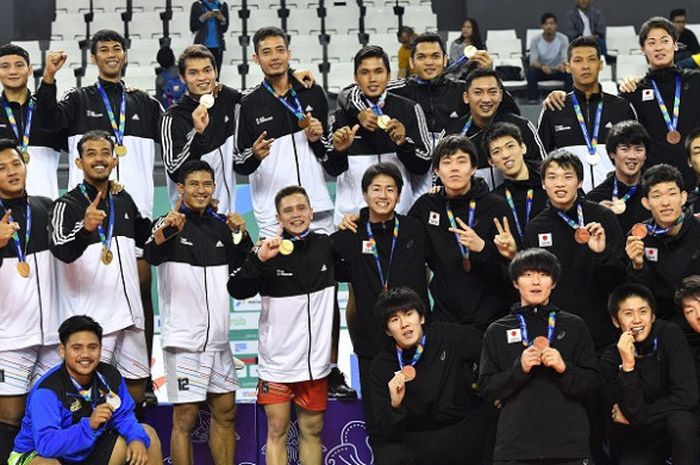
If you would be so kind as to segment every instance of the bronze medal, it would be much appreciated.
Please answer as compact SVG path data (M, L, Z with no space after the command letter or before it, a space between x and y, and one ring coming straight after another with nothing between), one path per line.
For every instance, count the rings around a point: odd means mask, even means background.
M469 273L471 270L471 263L469 258L467 257L463 257L462 264L462 266L465 272Z
M114 151L116 155L120 157L124 157L127 153L127 149L126 146L119 144L115 146Z
M682 139L681 133L677 130L673 130L668 132L666 138L667 142L674 145L679 143Z
M401 368L401 372L404 376L406 381L409 382L415 379L416 377L416 372L415 368L411 365L405 365L405 366Z
M589 241L590 237L590 234L588 230L584 227L579 227L575 230L574 237L577 243L581 244L585 244Z
M385 130L388 126L392 118L385 114L378 116L377 120L377 124L379 128Z
M616 215L620 215L623 214L626 210L626 204L623 200L617 199L616 199L612 201L611 211L612 210Z
M24 278L28 277L30 273L30 265L25 261L19 261L17 265L17 270L20 276Z
M647 228L644 224L640 223L636 223L631 229L631 235L635 236L641 239L645 238L647 236L648 232Z
M27 164L30 162L30 158L31 158L29 153L27 150L23 150L25 151L22 151L22 157L25 164Z
M103 264L108 265L112 262L113 258L113 254L110 250L105 247L102 248L101 256L101 260Z
M534 347L541 351L550 346L549 340L544 336L539 336L534 339L533 344Z
M288 239L284 239L281 243L279 247L279 250L280 254L285 255L289 255L293 252L294 248L294 245L292 241Z
M298 125L301 129L305 129L309 126L311 122L311 118L307 116L303 117L305 118L300 118L298 121Z

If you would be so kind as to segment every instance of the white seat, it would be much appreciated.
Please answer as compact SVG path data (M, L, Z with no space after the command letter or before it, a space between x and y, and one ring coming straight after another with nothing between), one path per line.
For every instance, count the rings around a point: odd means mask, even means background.
M30 64L34 66L36 70L42 63L42 51L40 46L40 42L38 41L12 41L12 44L16 45L25 49L28 53L30 57Z
M187 37L172 37L170 46L174 53L176 58L176 60L183 51L187 47L193 43L191 38Z
M124 23L121 17L121 13L115 13L95 13L93 20L90 26L91 35L95 34L98 31L104 29L110 29L119 32L120 34L124 34Z
M448 31L446 46L448 53L451 45L455 40L461 37L461 31Z
M343 88L353 81L354 66L352 62L342 62L340 63L332 63L330 71L328 75L328 91L331 92L338 93Z
M314 61L318 61L322 59L322 48L316 35L292 35L290 45L291 55L293 59L303 63L310 63Z
M490 40L513 39L518 39L515 29L505 29L503 30L488 30L486 34L486 41L489 42Z
M64 50L67 55L67 59L66 63L70 68L74 68L82 66L82 53L77 40L54 40L49 43L49 51L60 50ZM87 52L86 59L89 60L89 49Z
M618 80L630 77L641 77L645 75L647 71L648 65L643 55L617 55L616 73L616 77Z
M178 11L185 11L189 13L191 6L193 2L192 0L172 0L171 5L172 9ZM154 10L159 11L165 11L165 0L159 0L154 6Z
M539 35L543 32L541 28L536 28L538 29L527 29L526 32L526 37L525 48L528 53L530 49L530 45L533 38Z
M700 24L686 24L685 28L693 32L696 36L700 36Z
M522 42L517 38L515 39L492 39L487 41L486 45L489 53L504 58L518 58L522 56Z
M66 93L68 91L76 86L76 79L72 69L61 74L57 77L56 81L57 92L56 94L58 99L61 99Z
M361 45L356 34L332 34L328 48L328 56L329 60L333 59L335 61L345 62L352 59L356 52L360 49Z
M218 80L223 83L230 87L236 88L236 89L240 88L240 81L241 83L240 75L238 71L237 66L224 64L221 69ZM249 64L251 66L257 66L253 64Z
M606 45L609 55L629 55L639 51L640 47L637 36L633 35L620 35L618 36L606 37Z
M81 80L81 86L87 86L91 85L97 81L98 73L98 69L96 65L92 64L88 64L85 70L85 74Z
M301 10L295 9L291 11L290 15L287 19L287 32L291 35L308 35L312 33L311 31L320 29L321 20L313 11L305 10L307 9Z
M623 26L606 26L606 42L610 37L629 36L637 36L633 25L627 25Z
M159 16L159 13L154 11L148 11L146 12L134 12L132 16L132 21L129 22L129 30L130 38L149 39L154 37L158 37L162 35L162 21Z
M248 74L246 75L245 86L247 88L255 86L261 83L264 78L264 74L259 66L254 63L250 62L249 67ZM241 77L241 87L243 87L242 76Z
M193 36L189 29L189 6L188 9L181 11L173 11L173 15L169 25L171 35L178 37L193 37ZM162 26L162 20L159 19L157 24L154 24L154 33L156 32L160 33ZM159 36L162 34L154 34L154 36Z
M136 12L138 11L142 12L146 12L153 11L162 6L163 11L165 8L165 0L132 0L132 11ZM126 1L122 1L114 7L114 11L126 11Z
M365 32L370 34L375 33L396 33L398 30L398 19L391 8L367 8L365 18ZM355 18L355 26L350 29L351 32L359 32L359 15Z
M127 53L127 60L129 64L129 69L133 66L155 66L157 63L156 58L159 48L159 44L157 39L132 39L130 46Z
M359 10L356 6L350 5L344 6L335 6L327 8L327 15L325 19L326 31L329 34L348 34L351 30L356 32L359 31ZM310 32L314 33L320 33L320 18L316 21L317 27ZM306 11L312 11L314 16L316 15L315 9L310 9ZM368 8L368 15L370 10Z
M51 40L73 40L77 38L85 39L86 31L86 26L82 14L74 14L68 13L66 14L56 15L56 20L52 23L51 30Z
M77 13L80 8L89 8L89 0L56 0L56 12L67 13Z
M422 6L414 6L405 8L403 18L403 25L410 26L419 34L423 32L430 31L434 32L437 31L437 16L432 11L430 5L426 5Z
M261 9L257 10L253 9L250 13L250 17L248 19L248 30L250 35L254 34L259 28L270 26L281 27L281 21L276 10Z
M514 66L520 68L520 79L516 80L508 81L503 81L503 85L507 90L511 90L522 89L527 87L527 82L524 76L523 69L523 63L521 59L517 58L494 58L494 69L498 66Z

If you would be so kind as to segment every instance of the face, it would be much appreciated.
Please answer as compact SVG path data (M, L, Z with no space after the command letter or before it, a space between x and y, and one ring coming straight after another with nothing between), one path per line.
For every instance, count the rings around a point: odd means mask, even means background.
M547 304L553 288L556 286L550 274L542 271L527 270L513 282L514 287L519 291L522 306L535 306Z
M20 196L24 193L26 182L26 167L21 157L17 151L13 149L6 149L0 152L0 197L8 199Z
M59 353L64 360L69 374L78 381L89 380L99 364L101 351L101 344L96 334L90 331L81 331L70 335L65 344L59 344Z
M682 310L685 318L689 325L695 333L700 333L700 296L691 296L683 299L682 304Z
M284 38L279 36L270 36L260 41L258 45L258 50L253 56L253 61L260 66L265 76L272 77L277 77L287 73L289 66L289 61L291 57L291 53Z
M446 65L447 58L442 51L439 42L421 42L416 45L415 53L410 59L410 64L420 79L429 80L436 78L442 74Z
M120 79L122 74L122 70L126 62L126 51L118 41L99 41L96 48L96 52L92 57L93 61L98 67L100 76L110 79Z
M215 190L215 184L211 173L204 171L196 171L187 175L183 183L178 183L178 192L182 195L183 201L186 207L195 212L201 212L205 210L210 203Z
M590 0L577 0L577 6L582 9L583 9L587 8L590 4Z
M642 198L642 203L644 207L651 211L653 217L657 224L662 227L668 227L674 225L682 212L682 208L687 199L687 193L680 188L675 182L662 182L651 187L647 196Z
M399 192L396 183L392 177L382 174L380 174L373 179L363 196L370 210L375 213L383 216L390 215L394 210L399 200Z
M686 17L687 16L676 16L672 21L672 22L678 33L678 34L682 33L685 28L686 22L687 22Z
M422 325L426 320L421 316L417 310L413 309L402 311L397 311L396 314L389 318L386 325L386 334L394 339L398 345L404 349L412 348L419 342L423 335Z
M617 146L616 151L611 153L610 155L614 163L616 170L625 176L630 177L636 177L640 172L646 160L646 147L642 144L622 144Z
M440 161L438 167L435 171L439 177L448 192L453 193L461 192L469 188L471 179L476 171L476 167L472 165L471 160L468 154L460 150L453 154L443 157Z
M399 33L398 39L399 43L404 44L402 45L407 45L410 43L411 39L411 34L404 32L400 34Z
M473 27L470 21L465 21L462 25L461 31L463 39L464 38L470 38L473 34Z
M544 33L548 35L550 35L554 34L557 30L557 23L555 19L553 18L548 18L541 26Z
M370 57L362 60L355 74L355 81L362 92L368 97L373 98L381 96L385 89L389 79L389 74L382 59L377 57Z
M644 299L638 296L631 296L618 304L617 318L613 318L613 324L624 332L632 330L635 342L641 342L647 339L651 331L655 316L648 302Z
M517 177L523 169L524 165L524 156L526 153L526 147L523 142L519 144L512 136L503 136L489 143L489 164L502 172L506 178L512 179Z
M654 28L650 30L641 50L646 57L652 69L664 68L672 66L674 62L674 55L677 50L677 44L666 30L662 28Z
M83 171L85 180L92 184L98 184L108 180L112 170L116 166L118 162L116 158L113 154L113 148L110 142L104 139L88 140L83 144L81 156L75 160L76 165Z
M28 80L32 72L32 68L27 63L24 58L18 55L8 55L0 57L0 82L5 89L16 90L20 90L26 88Z
M568 209L576 199L578 190L581 186L581 182L578 178L574 168L566 168L554 162L547 167L543 180L543 187L547 194L550 201L555 208L564 209Z
M603 66L602 60L598 56L595 47L577 47L572 49L571 54L571 58L566 65L567 70L572 76L573 81L575 85L584 87L595 84L598 80L599 73Z
M206 94L212 93L216 85L217 74L216 69L209 58L189 58L185 60L185 74L181 76L182 80L186 83L188 92L191 96L200 96Z
M696 173L700 176L700 137L697 137L690 142L689 159L689 165L694 171Z
M286 231L293 235L298 235L307 230L311 223L313 212L306 197L300 193L296 193L282 198L278 209L277 218L279 222Z
M464 94L464 101L469 105L472 116L488 120L494 117L502 100L503 94L496 78L489 76L474 79L467 90Z

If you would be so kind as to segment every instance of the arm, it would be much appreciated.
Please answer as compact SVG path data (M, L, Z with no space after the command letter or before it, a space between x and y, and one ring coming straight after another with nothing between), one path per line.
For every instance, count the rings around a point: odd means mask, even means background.
M49 83L43 80L36 94L36 99L37 105L35 111L36 124L43 130L49 132L57 132L72 126L80 113L80 100L78 95L79 89L72 89L60 102L56 102L57 90L55 82Z
M643 424L646 420L646 413L644 397L636 370L626 371L620 369L621 359L618 353L616 346L613 346L601 356L600 362L601 370L605 381L603 385L608 390L608 396L613 404L618 404L625 418L633 425Z
M117 393L123 404L114 412L112 417L109 421L124 439L128 444L134 441L141 441L147 449L150 445L150 439L143 427L136 418L134 412L135 404L127 389L126 385L123 379L122 379Z
M543 143L539 136L538 132L532 123L528 121L527 126L522 132L523 139L527 149L527 153L525 155L525 161L530 163L533 166L539 166L540 162L545 158L547 152Z
M205 12L203 6L198 2L196 1L192 3L190 15L190 31L195 34L207 21L208 17L204 17Z
M391 403L391 399L388 384L393 374L378 357L371 366L369 385L372 400L371 407L376 421L376 425L382 435L394 440L398 440L402 437L406 427L406 423L407 411L404 405L394 408Z
M552 151L555 147L555 139L549 110L543 107L540 113L538 124L538 135L545 153Z
M504 367L501 366L497 356L497 350L494 337L492 333L494 327L492 324L487 331L484 339L481 357L479 379L479 390L491 405L498 400L502 401L514 395L522 389L530 379L530 373L526 374L522 369L520 356L511 363Z
M255 247L247 256L240 268L232 271L227 284L227 288L230 295L236 299L246 299L254 296L259 292L260 284L263 279L264 263L259 260Z
M236 106L235 113L235 119L236 129L235 134L236 148L234 154L234 167L237 167L236 172L243 175L248 175L253 173L259 166L262 159L254 153L254 143L260 135L254 133L249 114L250 108L247 112L243 102L242 103Z
M175 182L180 182L179 170L186 161L200 159L204 152L205 139L203 135L195 130L194 126L187 123L180 118L168 113L164 113L161 118L160 123L160 131L162 142L162 147L164 166L169 177Z
M151 227L149 236L143 248L144 257L149 264L153 266L157 266L161 264L165 261L173 241L167 241L159 245L156 242L152 234L154 232L165 224L166 216L161 216L154 221Z
M605 231L606 241L606 245L605 250L601 253L594 253L594 262L598 275L607 285L616 284L621 284L624 279L626 269L624 245L625 239L618 222L611 214L601 222ZM611 283L611 279L616 281Z
M430 169L431 161L429 133L425 116L421 107L417 104L413 104L413 108L406 129L406 139L404 143L397 147L397 156L410 172L420 175L424 174Z
M517 115L521 115L521 112L511 93L505 89L503 91L503 98L498 110L501 113L512 113Z
M328 122L328 114L329 110L328 105L328 101L325 92L320 87L316 90L322 95L320 108L314 108L314 112L313 117L317 119L321 122L322 132L321 138L313 142L309 142L309 144L319 162L324 163L327 157L327 153L332 147L330 128Z
M352 132L350 128L350 121L343 109L339 108L335 111L330 131L330 137L332 141L332 146L328 149L328 154L325 160L322 164L325 171L331 176L336 177L348 170L349 166L348 159L348 151L354 140L356 132Z
M539 62L539 54L537 46L538 42L538 36L536 36L531 39L530 48L530 53L529 62L530 66L536 68L540 68L541 66Z
M601 382L597 355L587 327L583 322L580 321L576 347L573 360L565 360L566 369L563 373L554 375L563 392L568 397L583 399L588 397L597 390Z
M223 14L224 19L219 21L219 26L222 34L225 34L228 30L230 22L229 17L229 8L227 4L228 3L223 2L222 5L221 9L221 13Z
M72 263L80 257L91 242L90 238L92 233L87 231L84 227L84 216L83 212L78 212L76 208L69 204L64 200L59 199L53 205L50 216L51 220L49 227L49 239L50 249L54 256L65 263Z

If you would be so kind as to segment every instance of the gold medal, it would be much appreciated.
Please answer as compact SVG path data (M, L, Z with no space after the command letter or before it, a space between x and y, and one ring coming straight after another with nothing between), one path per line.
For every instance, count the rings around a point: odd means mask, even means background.
M667 142L674 145L679 143L682 139L681 133L680 132L676 130L672 130L667 133Z
M24 278L28 277L30 273L30 265L25 261L19 261L17 265L17 270L20 276Z
M113 254L110 250L103 246L101 254L101 260L103 264L108 265L112 262L113 258Z
M289 255L293 252L294 248L294 245L292 241L288 239L283 239L279 247L279 252L283 255Z
M30 155L28 151L27 150L23 150L22 153L22 157L25 164L28 164L30 161Z
M391 120L391 118L387 115L384 114L377 117L377 124L379 128L383 130L387 128Z
M124 157L127 153L127 149L126 146L119 144L115 146L114 151L116 155L120 157Z
M116 181L111 181L110 184L111 190L110 188L111 192L112 195L116 195L123 191L124 189L124 185Z

